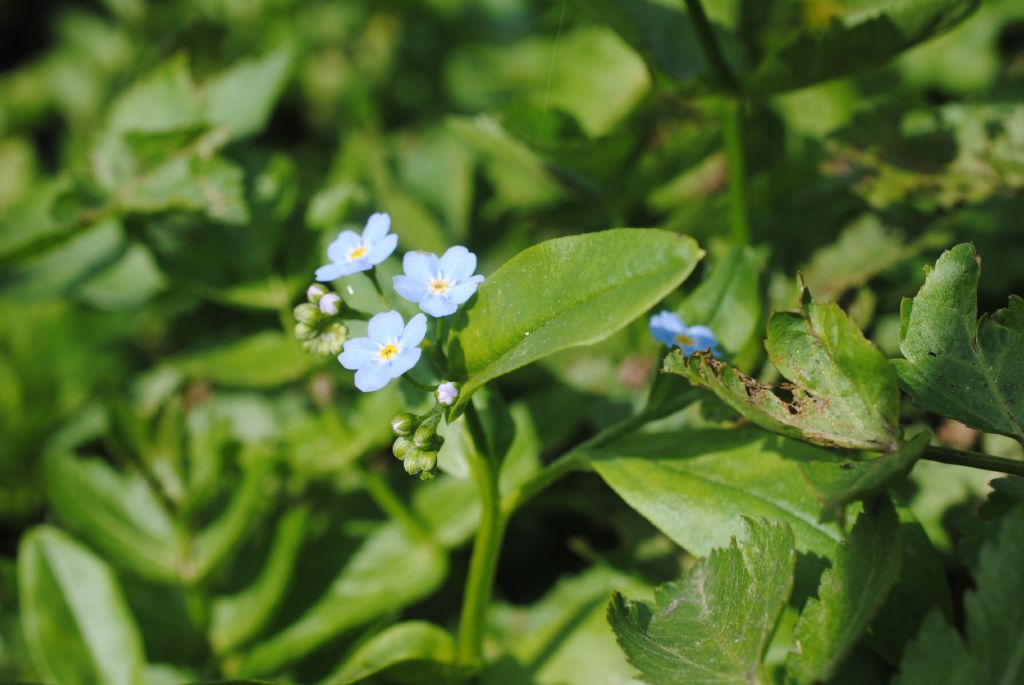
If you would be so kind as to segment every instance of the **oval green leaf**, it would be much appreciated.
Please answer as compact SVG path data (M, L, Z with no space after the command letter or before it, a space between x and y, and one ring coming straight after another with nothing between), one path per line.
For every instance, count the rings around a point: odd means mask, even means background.
M41 525L23 537L19 547L18 570L22 628L34 664L40 676L67 685L143 685L144 654L140 635L112 570L89 550L58 529Z
M794 532L797 549L830 558L841 536L837 525L819 522L821 504L799 468L803 462L836 460L829 451L749 427L722 429L683 429L674 431L628 435L588 452L587 456L597 473L632 507L682 547L699 556L707 556L713 548L728 545L730 537L740 533L740 516L760 517L788 523Z
M453 414L457 414L469 396L487 382L555 352L600 341L640 316L682 283L704 254L693 238L657 229L613 229L602 232L550 240L525 250L501 267L480 286L475 302L457 314L449 355L453 368L464 384Z
M360 683L378 682L377 678L394 683L431 683L435 685L446 685L464 682L472 674L471 667L455 665L455 641L447 631L433 624L422 621L409 621L392 626L377 634L364 644L357 648L327 680L332 685L356 685Z
M99 459L82 459L55 453L45 459L45 482L47 499L60 521L87 541L115 565L147 579L159 582L175 582L178 578L181 555L180 533L169 513L164 509L146 481L139 474L117 472Z

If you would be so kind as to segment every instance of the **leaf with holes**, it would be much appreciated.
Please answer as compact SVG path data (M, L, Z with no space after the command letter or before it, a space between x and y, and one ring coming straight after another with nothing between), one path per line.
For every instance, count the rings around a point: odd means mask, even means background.
M835 303L812 303L804 290L803 312L776 312L769 321L765 345L772 362L792 382L776 386L766 385L715 359L708 353L698 353L687 358L677 351L666 360L665 370L686 377L692 384L709 389L735 410L766 429L821 445L890 452L899 446L899 389L895 375L887 359Z

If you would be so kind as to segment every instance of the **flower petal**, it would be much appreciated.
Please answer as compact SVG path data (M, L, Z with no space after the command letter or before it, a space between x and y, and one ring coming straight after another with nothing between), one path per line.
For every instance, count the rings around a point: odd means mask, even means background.
M415 366L421 357L422 351L418 346L411 349L405 349L388 363L388 373L393 378L397 378L411 369Z
M439 269L439 261L436 255L423 251L414 251L406 253L403 259L403 268L406 275L414 280L426 283L434 279Z
M456 281L460 281L470 277L476 269L477 261L476 255L471 252L464 246L458 245L448 249L440 259L439 264L440 268L446 277Z
M362 235L363 242L369 246L371 246L381 240L387 235L391 225L391 221L390 216L386 213L379 212L371 215L367 222Z
M343 263L343 268L345 271L346 275L352 274L369 270L373 267L368 258L365 256L352 261Z
M696 326L691 326L686 329L686 334L695 339L695 340L708 341L711 343L717 343L716 336L710 328L700 325L694 325Z
M426 335L427 326L426 317L421 313L412 317L407 325L400 339L400 347L403 352L418 347Z
M717 339L712 331L707 326L698 326L687 327L686 334L692 339L693 344L684 349L685 354L692 354L693 352L711 349L714 356L719 356L720 352Z
M358 234L353 231L347 230L341 232L336 239L329 244L327 250L327 254L329 259L334 262L342 262L347 260L348 254L362 242Z
M378 345L368 338L354 338L345 342L342 353L338 355L338 360L344 368L351 370L355 370L369 364L377 362Z
M403 298L412 302L417 302L427 294L427 287L424 282L418 281L406 276L399 275L393 277L393 285L396 292Z
M464 304L476 291L480 283L484 280L483 276L477 275L463 281L450 290L446 295L447 299L457 305Z
M345 271L345 265L339 262L336 262L319 267L315 273L315 280L323 282L327 282L335 280L346 274Z
M369 250L365 258L372 265L376 265L383 261L392 254L397 246L398 236L394 234L385 236L382 240L375 243Z
M383 364L372 364L361 368L356 372L354 380L357 388L364 392L371 392L381 389L389 383L392 377L389 371L389 365Z
M434 317L441 317L449 315L456 311L457 305L444 297L439 295L427 295L418 302L421 310Z
M684 332L686 328L681 318L676 313L664 310L651 317L649 323L649 327L652 335L660 342L670 347L674 345L676 335Z
M386 344L397 341L404 331L404 323L401 315L396 310L375 314L370 320L368 324L368 334L370 339L379 344Z

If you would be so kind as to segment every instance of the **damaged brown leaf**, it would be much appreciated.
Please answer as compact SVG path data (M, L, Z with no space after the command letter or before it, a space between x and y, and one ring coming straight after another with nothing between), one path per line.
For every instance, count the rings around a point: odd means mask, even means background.
M776 312L770 319L765 347L773 363L790 382L775 385L763 384L705 353L684 357L678 350L666 360L665 371L685 376L692 384L709 389L731 407L759 426L781 434L800 438L819 445L887 452L898 448L900 441L898 422L899 391L896 377L888 361L835 303L812 303L805 295L802 312Z

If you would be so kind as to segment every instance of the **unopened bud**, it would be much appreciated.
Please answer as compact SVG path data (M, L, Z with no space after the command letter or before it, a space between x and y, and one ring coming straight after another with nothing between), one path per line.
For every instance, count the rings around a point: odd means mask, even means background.
M312 325L316 323L320 318L320 312L316 305L308 303L303 303L296 306L293 311L295 319L300 323Z
M447 381L441 383L437 388L435 392L435 396L440 404L446 406L451 406L455 401L459 394L458 386L453 382Z
M313 351L323 357L335 356L341 352L348 335L348 330L346 326L338 320L329 324L322 329L316 341L316 349Z
M404 459L408 453L413 447L412 442L405 437L398 437L393 444L392 451L394 456L399 459Z
M436 469L432 470L426 471L421 471L418 478L422 481L431 481L436 477L437 473Z
M436 468L437 462L437 453L433 451L423 451L419 458L418 465L421 471L430 471Z
M324 295L328 294L329 290L324 286L318 283L314 283L309 286L306 292L308 303L317 304Z
M403 464L406 472L410 475L414 475L420 472L420 457L422 453L420 450L414 448L407 451Z
M294 334L297 339L304 341L312 340L316 335L316 331L314 327L304 323L297 323L294 328Z
M341 297L336 293L330 292L324 295L320 298L318 303L319 309L323 314L331 316L337 315L340 310Z
M409 413L402 413L391 419L391 428L396 436L409 436L413 431L416 424L416 417Z
M437 445L436 423L430 421L426 421L418 427L413 436L413 442L415 446L421 449L428 449Z

